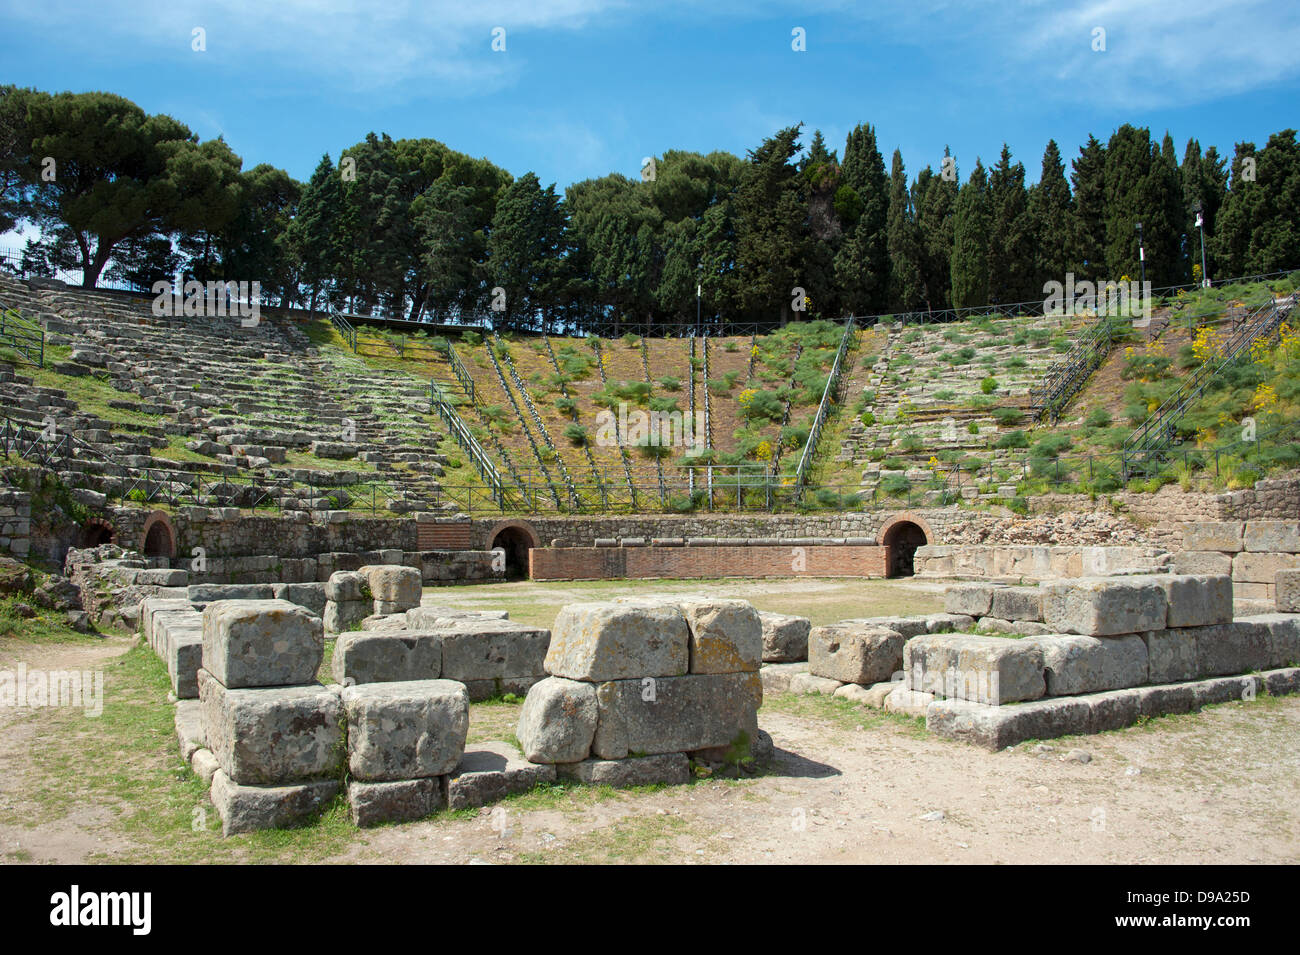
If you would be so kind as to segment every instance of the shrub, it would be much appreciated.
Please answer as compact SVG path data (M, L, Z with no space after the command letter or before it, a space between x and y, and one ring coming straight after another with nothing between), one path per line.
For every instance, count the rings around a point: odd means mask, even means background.
M587 430L577 423L569 423L564 430L564 435L570 442L576 446L582 446L588 443L588 435Z
M985 378L981 381L981 390L984 395L990 395L998 388L998 382L994 377L990 376Z
M1020 409L1013 407L999 407L994 410L993 415L999 426L1004 427L1010 427L1020 422L1024 417L1023 413Z
M881 480L879 486L882 492L889 496L901 496L906 494L910 489L911 485L909 480L904 475L891 475Z
M995 448L1004 450L1011 449L1018 449L1027 448L1029 445L1028 439L1024 431L1020 430L1016 430L1002 434L995 443Z
M682 386L679 378L672 376L665 376L658 380L659 385L664 391L675 392L680 391Z
M478 332L472 331L466 331L462 333L461 340L464 345L468 347L476 347L482 344L482 337Z
M1095 428L1104 428L1109 427L1112 423L1112 417L1109 411L1103 407L1094 407L1087 415L1085 419L1085 423L1088 427Z

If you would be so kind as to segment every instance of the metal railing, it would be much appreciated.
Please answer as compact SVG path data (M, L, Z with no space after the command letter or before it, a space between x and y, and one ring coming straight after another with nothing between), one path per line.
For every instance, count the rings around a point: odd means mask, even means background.
M1235 325L1234 331L1222 346L1222 357L1218 362L1205 362L1130 435L1122 448L1123 472L1126 482L1130 474L1145 472L1159 466L1161 456L1175 441L1178 425L1193 403L1222 372L1232 362L1255 341L1275 333L1300 299L1300 293L1294 293L1284 299L1267 303L1256 309Z
M505 377L495 352L497 347L501 344L494 330L491 343L487 343L487 352L500 386L507 398L523 431L537 463L546 474L551 486L557 509L562 505L559 492L550 476L546 463L523 413Z
M851 318L847 323L823 391L817 412L815 416L796 471L794 482L797 494L802 493L810 473L820 435L832 405L836 399L841 381L841 373L845 357L853 341L854 323Z
M631 500L634 509L640 509L632 476L632 471L619 421L619 417L616 413L612 415L612 421ZM591 336L588 340L596 355L596 362L603 389L608 389L608 379L604 364L604 358L599 337Z
M332 309L328 314L330 322L338 331L351 351L355 354L358 349L358 337L357 330L341 312Z
M493 499L503 509L507 506L508 498L506 488L499 472L486 451L477 440L451 404L443 398L440 384L435 379L431 383L431 406L442 420L452 438L468 457L483 481L491 490Z

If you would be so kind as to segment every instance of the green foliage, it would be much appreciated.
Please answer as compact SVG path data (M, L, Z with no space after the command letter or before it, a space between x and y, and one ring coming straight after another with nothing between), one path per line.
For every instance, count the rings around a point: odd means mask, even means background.
M1020 430L1015 430L1000 435L994 446L998 449L1006 450L1027 448L1030 444L1024 431Z

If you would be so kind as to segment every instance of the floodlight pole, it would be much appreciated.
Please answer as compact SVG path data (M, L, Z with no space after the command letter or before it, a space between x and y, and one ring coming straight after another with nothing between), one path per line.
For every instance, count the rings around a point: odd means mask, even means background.
M1202 266L1202 278L1201 287L1208 288L1210 284L1207 272L1204 232L1203 203L1198 199L1195 206L1196 218L1196 225L1200 233L1200 237Z
M1145 265L1142 226L1142 222L1136 222L1136 228L1139 238L1139 254L1140 262L1142 287L1145 288Z

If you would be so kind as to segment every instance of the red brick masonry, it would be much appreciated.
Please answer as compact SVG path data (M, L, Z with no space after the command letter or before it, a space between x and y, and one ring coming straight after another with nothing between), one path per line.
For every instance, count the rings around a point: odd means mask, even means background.
M588 547L535 548L530 551L530 575L533 580L681 578L841 577L884 577L886 570L886 547L871 545L766 545L747 545Z

